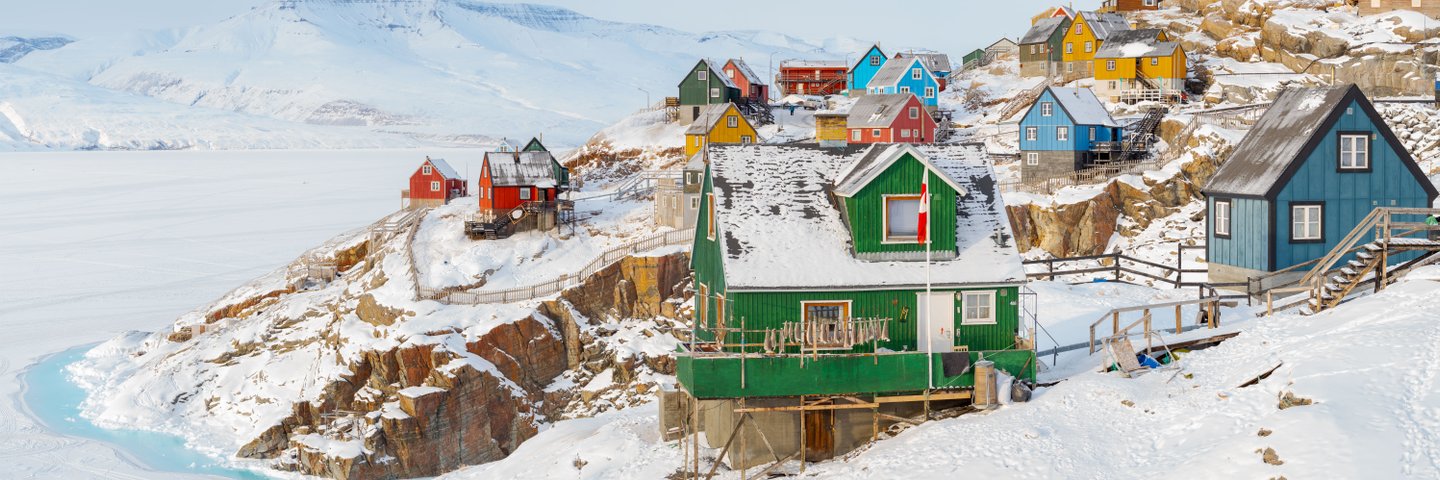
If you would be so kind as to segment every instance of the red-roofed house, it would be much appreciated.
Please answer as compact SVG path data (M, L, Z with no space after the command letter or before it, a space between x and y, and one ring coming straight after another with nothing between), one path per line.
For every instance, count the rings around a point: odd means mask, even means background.
M747 65L742 59L730 59L725 65L722 70L740 90L742 96L756 102L767 102L769 97L768 84Z
M432 159L427 156L425 162L411 175L408 190L402 192L402 198L408 200L407 206L411 208L432 207L441 206L456 198L468 195L468 182L461 176L443 159Z

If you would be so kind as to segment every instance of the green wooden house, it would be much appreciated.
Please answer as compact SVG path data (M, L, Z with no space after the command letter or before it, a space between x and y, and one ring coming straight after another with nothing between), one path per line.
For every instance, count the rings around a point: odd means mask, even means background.
M879 144L826 149L797 146L714 146L710 150L692 256L695 287L694 343L678 356L678 381L688 394L698 399L848 395L876 398L972 388L974 363L987 359L1012 376L1033 380L1035 369L1033 342L1022 336L1021 290L1026 277L984 147L966 145L934 146ZM928 177L930 253L917 238L922 177Z
M557 180L560 191L568 191L570 187L570 169L562 164L551 154L550 159L551 167ZM541 152L550 153L547 147L544 146L538 137L532 137L530 140L520 151L527 152Z
M742 101L743 91L721 70L724 64L703 58L695 64L678 85L679 95L679 118L682 124L689 124L699 117L704 106L730 103Z

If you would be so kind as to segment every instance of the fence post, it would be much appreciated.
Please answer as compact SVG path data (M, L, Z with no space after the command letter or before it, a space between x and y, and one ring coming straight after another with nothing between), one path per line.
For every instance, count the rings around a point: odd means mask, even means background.
M1183 288L1183 276L1184 272L1183 263L1183 254L1184 248L1183 241L1178 241L1177 246L1176 280L1176 288Z
M1112 253L1114 260L1114 274L1116 282L1121 282L1121 270L1120 263L1121 257L1119 251Z
M1182 305L1175 305L1175 323L1176 327L1175 332L1177 335L1183 332L1182 311Z

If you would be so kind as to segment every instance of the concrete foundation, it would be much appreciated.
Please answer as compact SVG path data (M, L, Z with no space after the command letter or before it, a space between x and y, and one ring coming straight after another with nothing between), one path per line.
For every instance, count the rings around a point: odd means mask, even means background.
M1249 278L1271 274L1269 272L1210 262L1207 266L1209 283L1218 283L1248 282ZM1258 288L1262 291L1291 284L1303 277L1308 272L1307 268L1293 271L1260 280ZM1240 286L1233 287L1221 287L1222 289L1240 292L1246 292L1248 287Z
M1066 151L1022 151L1020 157L1022 181L1029 182L1036 181L1068 175L1078 170L1084 164L1086 152ZM1028 158L1030 153L1038 154L1038 165L1031 165Z

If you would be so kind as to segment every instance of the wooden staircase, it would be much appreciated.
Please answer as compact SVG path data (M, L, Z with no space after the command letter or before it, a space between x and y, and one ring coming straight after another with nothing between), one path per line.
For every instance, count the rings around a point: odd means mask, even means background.
M1123 154L1126 160L1142 157L1149 153L1149 148L1158 129L1166 113L1165 108L1151 108L1144 117L1126 128L1126 137L1122 147Z
M558 210L563 210L567 201L549 202L541 201L529 201L521 204L490 221L465 221L465 232L470 238L475 239L495 240L505 238L514 233L514 227L516 223L533 214L544 212L554 212Z
M1375 209L1366 217L1297 283L1310 291L1309 311L1316 313L1332 308L1342 303L1363 284L1373 283L1377 292L1415 268L1440 259L1440 239L1432 239L1430 233L1440 229L1420 222L1401 222L1395 217L1421 217L1440 214L1440 209L1379 207ZM1407 252L1421 252L1417 257L1405 262L1392 265L1391 257ZM1352 253L1353 257L1338 269L1332 268Z

